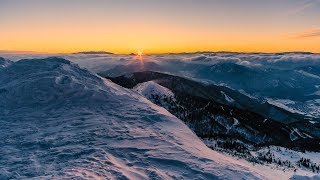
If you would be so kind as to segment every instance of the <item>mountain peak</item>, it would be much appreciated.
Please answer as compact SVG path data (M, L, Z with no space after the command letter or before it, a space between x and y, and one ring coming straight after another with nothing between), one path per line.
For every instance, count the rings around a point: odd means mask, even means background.
M0 161L0 178L8 179L13 178L74 178L78 177L87 178L114 178L145 179L154 178L161 179L184 178L198 178L213 179L221 177L232 179L237 178L252 179L264 177L248 166L235 161L228 157L215 152L206 147L196 135L181 121L164 109L157 106L133 91L123 88L99 77L61 58L48 58L46 59L34 59L18 61L0 71L0 104L1 126L2 130L0 136L1 141L0 151L3 152Z

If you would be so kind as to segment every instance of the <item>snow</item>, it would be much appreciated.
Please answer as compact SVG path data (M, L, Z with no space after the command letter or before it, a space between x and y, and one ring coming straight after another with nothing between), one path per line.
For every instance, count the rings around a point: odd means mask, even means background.
M246 92L242 89L240 89L239 92L244 95L252 99L258 99L258 98Z
M320 96L320 90L316 91L315 92L310 94L311 95L315 95Z
M305 115L307 113L301 112L300 110L293 108L295 107L290 107L289 105L295 104L295 102L290 100L284 99L276 99L266 98L268 103L283 109L289 112L294 113L301 114Z
M315 75L302 70L299 70L298 72L308 77L317 78L315 79L320 79L320 76Z
M232 125L228 127L226 127L227 131L226 130L227 135L230 131L231 130L234 128L237 128L235 127L239 124L239 120L235 118L233 118L233 122L234 121Z
M319 179L320 175L307 169L300 167L295 163L301 159L299 158L304 158L311 159L312 163L320 164L319 152L311 152L307 151L303 153L285 148L276 146L270 146L269 148L267 147L256 150L249 151L250 153L256 160L261 153L263 155L268 153L270 151L274 155L274 159L283 161L289 161L292 167L290 168L273 163L262 163L264 164L258 163L250 162L244 159L245 158L238 157L231 153L232 154L225 152L221 151L224 155L234 159L237 158L237 161L241 163L251 167L254 171L260 172L269 179L293 179L297 178L298 179L302 178L311 179ZM215 148L216 141L211 139L204 139L205 144ZM294 171L296 168L296 172Z
M235 102L235 100L231 98L231 97L226 94L224 94L226 93L222 91L220 92L224 95L227 102L231 103Z
M320 99L314 99L303 102L291 101L293 100L285 99L278 99L266 98L268 103L276 106L292 113L295 113L304 115L307 117L319 117L320 115Z
M1 128L0 139L0 179L23 179L27 178L46 179L82 178L87 179L215 179L266 179L275 175L260 171L245 163L238 162L232 158L213 151L205 146L197 136L181 121L164 109L153 104L145 98L133 91L118 86L113 83L87 71L68 61L58 58L50 58L42 60L24 60L18 61L0 70L0 124ZM282 178L281 174L277 177Z
M320 99L315 99L305 102L305 106L307 107L307 110L311 116L319 117L320 115Z
M170 90L169 89L158 84L152 81L148 81L148 82L141 83L137 85L137 86L132 89L148 99L152 98L152 95L158 95L162 97L169 97L174 98L174 93Z
M270 151L274 156L274 160L275 159L283 161L289 161L294 167L298 169L297 174L297 175L304 176L312 176L313 173L311 172L305 171L305 169L301 168L296 164L301 158L309 159L313 162L311 163L317 163L315 164L320 165L320 161L319 154L318 152L309 152L311 151L301 152L297 151L288 149L286 148L275 146L271 146L268 148L263 148L259 150L256 152L252 152L253 155L257 155L257 153L261 153L264 154ZM317 177L320 178L319 174Z

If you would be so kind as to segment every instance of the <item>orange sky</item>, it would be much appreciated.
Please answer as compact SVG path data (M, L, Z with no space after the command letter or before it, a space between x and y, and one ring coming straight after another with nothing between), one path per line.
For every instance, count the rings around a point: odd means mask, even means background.
M261 3L250 0L224 2L201 0L197 1L187 0L175 0L171 1L165 0L161 2L140 0L135 1L123 0L117 1L109 0L103 1L99 0L87 1L82 0L69 2L58 0L51 2L46 0L14 1L4 0L0 7L0 50L33 51L57 53L64 53L94 50L102 50L117 53L129 53L141 50L147 53L183 52L204 51L232 51L255 52L302 51L320 52L320 40L319 1L309 1L283 0L281 4L274 0Z

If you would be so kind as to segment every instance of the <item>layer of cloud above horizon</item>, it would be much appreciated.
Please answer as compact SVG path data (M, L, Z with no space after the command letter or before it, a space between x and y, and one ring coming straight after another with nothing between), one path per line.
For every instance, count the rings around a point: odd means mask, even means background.
M307 38L320 37L320 28L316 28L318 29L313 29L309 30L299 33L294 36L296 38Z

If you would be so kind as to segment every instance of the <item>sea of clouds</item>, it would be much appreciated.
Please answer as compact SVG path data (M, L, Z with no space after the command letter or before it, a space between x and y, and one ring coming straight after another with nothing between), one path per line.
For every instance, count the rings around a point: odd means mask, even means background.
M268 67L286 69L290 69L302 66L320 66L320 54L298 52L296 53L242 53L222 52L218 53L206 52L201 53L191 53L169 54L145 55L141 58L143 62L155 62L159 64L173 62L176 64L178 60L182 63L186 63L210 65L221 63L233 63L245 66L254 67ZM0 56L8 60L15 61L22 59L26 59L43 58L55 56L62 57L71 61L83 67L95 72L106 71L104 70L110 69L117 65L126 65L130 63L138 62L139 58L134 55L118 54L42 54L25 54L1 53L0 51Z
M135 55L119 54L40 54L6 53L0 52L0 56L11 61L17 61L21 59L38 59L55 56L61 57L71 61L76 64L95 73L103 73L108 75L108 72L118 75L130 73L137 71L148 70L164 72L203 82L224 85L253 97L263 99L266 101L281 103L281 107L287 107L307 114L311 116L320 117L320 112L316 109L320 109L320 54L300 52L280 53L256 53L208 52L190 53L143 55L141 58ZM289 104L280 102L289 102L293 102Z

